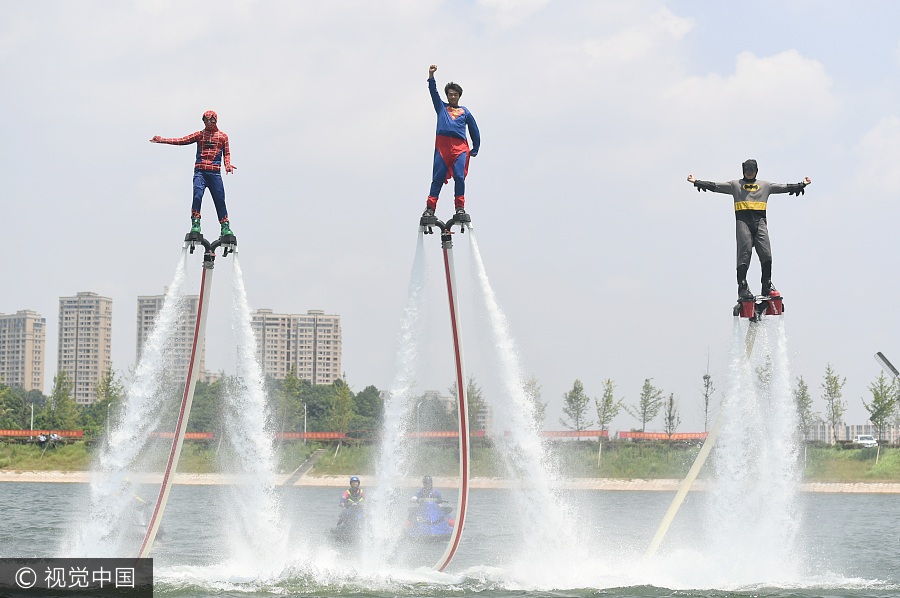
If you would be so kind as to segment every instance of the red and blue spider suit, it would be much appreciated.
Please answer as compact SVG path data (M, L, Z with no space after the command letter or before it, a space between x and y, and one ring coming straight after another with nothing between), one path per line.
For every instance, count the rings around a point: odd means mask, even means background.
M217 128L217 114L209 109L203 115L204 129L181 138L163 138L155 135L150 141L154 143L181 145L197 144L193 182L193 200L191 213L192 225L191 232L200 232L201 205L205 189L209 189L215 205L221 229L221 235L231 235L225 199L224 185L221 176L221 166L224 160L225 171L230 174L237 168L231 164L228 136Z
M453 177L455 185L455 207L458 212L463 210L465 205L465 179L468 169L469 157L477 155L480 147L480 133L472 113L466 107L457 105L463 89L456 83L448 83L444 90L450 103L443 102L439 96L433 74L438 68L433 64L429 69L428 87L437 116L436 135L432 181L424 215L431 215L435 211L441 187ZM467 130L471 137L473 146L469 147L466 134Z

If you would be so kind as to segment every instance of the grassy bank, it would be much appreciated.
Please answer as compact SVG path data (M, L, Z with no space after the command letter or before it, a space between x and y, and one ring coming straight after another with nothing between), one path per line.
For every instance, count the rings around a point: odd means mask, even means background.
M663 443L607 443L598 462L597 442L567 442L553 445L548 463L564 477L638 479L677 479L685 477L699 450L699 445L667 445ZM828 482L900 482L900 448L882 448L876 465L876 449L844 449L826 446L809 446L801 459L805 459L804 480ZM334 445L284 443L276 448L278 473L291 473L318 447L326 450L309 475L373 475L376 468L377 446L344 446L336 454ZM80 471L89 469L93 456L93 448L81 441L67 445L44 449L35 445L0 443L0 470L33 471ZM413 452L409 467L409 475L455 476L458 471L458 459L455 446L423 445ZM189 442L184 445L178 471L186 473L212 473L221 471L219 461L229 462L228 453L219 453L220 447L214 443ZM476 444L472 449L472 475L476 477L505 477L507 473L501 457L490 447ZM711 474L709 463L701 474L701 478Z

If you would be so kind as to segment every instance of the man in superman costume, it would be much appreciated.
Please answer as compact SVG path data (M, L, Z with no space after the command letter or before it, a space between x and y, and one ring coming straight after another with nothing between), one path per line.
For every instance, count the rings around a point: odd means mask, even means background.
M423 217L433 217L441 187L453 177L455 185L455 206L457 214L465 214L465 178L467 174L469 158L477 155L480 147L480 134L474 118L468 109L458 104L463 91L460 84L449 82L444 89L448 102L443 102L438 93L434 76L438 66L432 64L429 68L428 85L437 118L436 136L432 182ZM468 146L466 133L467 128L472 140L473 148Z
M228 136L217 128L217 114L209 109L203 115L204 129L180 138L163 138L155 135L150 141L154 143L181 145L197 144L193 183L193 201L191 213L192 226L191 233L200 233L201 204L205 190L209 189L215 205L221 229L221 236L234 235L230 228L226 205L224 187L221 175L221 166L224 160L225 172L231 174L237 167L231 164Z

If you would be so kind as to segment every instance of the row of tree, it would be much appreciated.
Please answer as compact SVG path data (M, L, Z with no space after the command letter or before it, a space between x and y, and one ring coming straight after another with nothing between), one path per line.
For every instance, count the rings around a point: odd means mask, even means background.
M615 383L610 379L603 381L603 394L592 401L596 412L596 425L602 430L608 430L612 421L623 409L639 422L641 432L662 413L663 431L671 436L682 422L674 393L666 394L652 384L652 378L644 379L640 395L634 405L626 405L623 398L615 399ZM805 438L813 427L820 423L828 423L832 431L832 442L839 436L838 431L848 406L842 392L846 379L839 376L828 363L821 385L821 398L825 405L824 414L813 412L813 400L808 386L801 375L792 390L799 417L799 431ZM890 426L900 426L900 380L892 377L889 381L882 372L869 386L871 400L860 399L879 438L883 439L885 430ZM563 411L565 418L560 419L560 423L570 429L579 431L588 429L595 425L591 409L591 401L580 380L576 379L571 390L563 395ZM702 376L703 388L701 396L705 432L709 429L711 401L715 388L710 373ZM765 385L771 372L770 367L762 366L755 372L760 382Z
M268 415L275 431L323 431L378 430L381 426L383 402L378 389L371 385L356 394L340 379L329 385L314 385L290 372L284 380L267 380ZM125 395L124 385L119 375L111 368L102 377L96 388L97 400L89 405L78 405L74 399L72 382L64 371L55 375L52 392L47 396L36 390L29 391L0 384L0 429L18 429L84 430L86 437L96 437L105 431L108 421L117 422ZM223 376L213 383L197 382L191 414L186 428L190 432L196 431L222 433L224 424L220 406L229 387L240 383L233 377ZM175 389L172 397L180 399L182 389Z
M846 377L842 378L828 363L821 385L821 397L824 402L825 408L822 414L813 411L813 401L807 385L802 376L798 378L793 392L799 415L799 427L802 435L806 436L811 428L820 423L828 423L832 432L832 443L838 438L838 429L843 423L843 418L849 405L843 397L843 388L846 383ZM875 429L879 440L883 440L885 430L891 426L900 426L900 382L895 378L887 379L882 371L879 375L868 387L871 397L870 401L860 399L869 416L869 420Z
M663 391L652 384L652 378L644 379L641 392L635 405L626 405L623 398L615 399L615 383L610 379L603 381L603 391L602 396L593 400L597 415L596 424L601 431L608 430L613 420L623 409L641 423L640 431L646 431L647 424L655 419L662 410L665 433L672 435L680 425L681 419L674 393L669 393L668 398ZM560 423L570 429L577 431L589 429L595 424L589 411L591 400L585 391L582 381L575 379L572 389L563 395L564 404L563 412L566 417L560 419ZM709 398L713 391L711 378L708 374L704 376L706 412L708 416Z
M384 407L383 400L377 388L371 385L356 393L341 379L329 385L313 385L290 371L284 380L267 379L268 413L275 431L378 431L382 424ZM89 405L77 405L72 396L72 382L64 371L56 374L50 396L0 384L0 429L37 429L82 429L90 437L104 432L108 418L117 418L124 396L124 383L111 368L102 377L97 387L97 401ZM671 436L682 422L674 393L666 393L646 378L635 404L627 405L624 398L616 398L614 380L605 379L601 396L591 400L580 379L575 379L572 389L563 394L563 414L560 423L571 430L582 431L596 426L607 431L613 420L623 409L638 421L642 432L662 413L663 430ZM821 395L825 408L822 414L813 411L813 398L802 376L797 378L793 393L799 416L799 430L805 437L814 425L827 422L832 430L832 438L836 438L848 405L842 393L845 382L828 363L821 385ZM236 381L234 377L222 376L217 382L197 384L188 431L222 432L221 403L227 388ZM869 386L871 401L862 401L880 440L889 425L900 425L900 380L885 378L883 371ZM457 425L456 402L451 400L450 409L439 397L427 392L416 400L411 427L416 430L455 430ZM476 431L484 421L485 400L481 389L472 375L467 382L467 395L470 419ZM541 400L541 386L534 376L524 383L525 396L531 404L537 429L543 428L547 404ZM711 399L715 391L710 373L703 374L702 405L705 431L709 426ZM760 367L756 373L762 383L768 378L769 368ZM452 398L457 394L455 381L447 390Z

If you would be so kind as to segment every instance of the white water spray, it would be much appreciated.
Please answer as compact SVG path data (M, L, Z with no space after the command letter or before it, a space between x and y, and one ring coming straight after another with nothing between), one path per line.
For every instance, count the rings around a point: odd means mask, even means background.
M224 469L231 468L230 473L237 476L237 484L228 488L229 496L226 536L229 540L230 553L235 562L252 565L259 575L283 570L286 556L287 529L282 525L280 503L275 493L276 477L276 461L271 433L268 424L264 378L257 358L256 341L251 325L251 312L247 300L238 254L233 253L231 324L237 350L236 377L227 381L223 398L224 438L229 448L219 457Z
M135 370L134 381L128 389L118 418L108 424L108 435L104 440L92 467L90 500L86 517L75 532L73 542L67 552L74 557L123 557L130 551L128 532L135 532L138 501L134 484L140 481L135 477L146 472L148 455L144 452L153 432L161 428L161 414L165 412L165 403L178 394L176 386L185 381L172 379L167 373L173 369L174 354L170 349L183 316L185 271L187 252L185 247L178 263L173 281L168 288L164 303Z
M405 436L411 419L414 402L415 373L419 364L419 352L422 340L422 321L425 309L426 264L423 235L419 232L414 261L408 288L407 302L401 319L394 378L384 405L384 420L381 437L381 445L377 465L378 488L372 493L373 500L369 503L366 521L373 541L367 555L374 567L382 566L393 551L399 538L402 521L401 511L406 505L400 504L395 492L402 486L410 458L410 443Z
M737 318L734 329L728 391L722 406L722 426L715 453L715 482L708 496L707 529L709 555L714 555L723 578L739 583L773 583L796 578L798 565L795 542L799 521L797 494L799 485L797 423L796 408L791 390L787 346L782 318L763 318L756 326L756 339L752 354L747 357L744 340L748 324Z
M522 527L521 562L527 564L528 575L534 574L536 563L545 563L551 569L559 570L560 565L571 566L583 553L575 539L571 509L560 497L560 476L549 460L549 456L540 436L534 401L529 398L525 390L525 378L517 348L510 332L506 316L499 305L487 275L474 232L469 235L473 265L470 269L481 292L480 297L490 325L491 336L490 346L494 347L500 377L505 393L488 397L494 411L492 435L496 452L500 454L509 476L520 481L523 490L513 494L517 503L515 511L521 516L515 519Z

